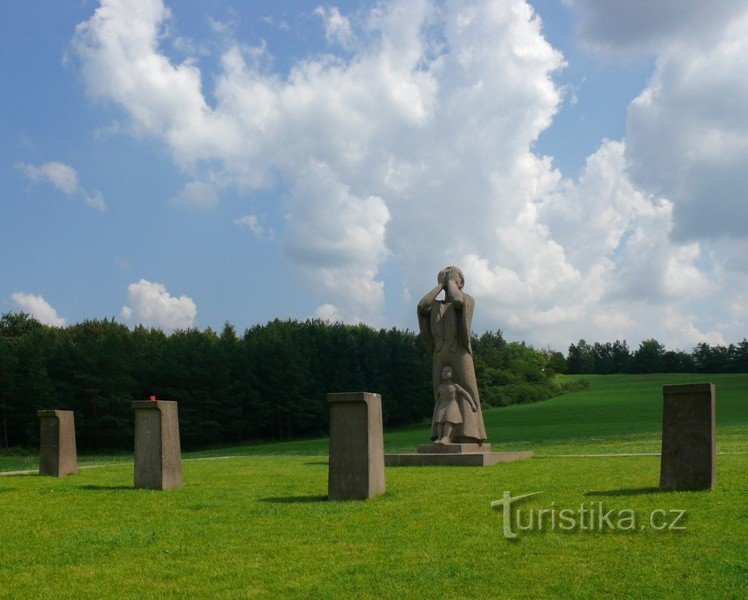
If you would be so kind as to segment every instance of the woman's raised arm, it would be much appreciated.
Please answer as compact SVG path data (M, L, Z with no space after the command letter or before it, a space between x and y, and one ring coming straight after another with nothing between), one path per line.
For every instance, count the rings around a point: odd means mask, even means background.
M438 283L436 287L425 295L421 300L418 305L418 312L421 314L428 315L429 314L438 294L442 291L443 287L443 283Z

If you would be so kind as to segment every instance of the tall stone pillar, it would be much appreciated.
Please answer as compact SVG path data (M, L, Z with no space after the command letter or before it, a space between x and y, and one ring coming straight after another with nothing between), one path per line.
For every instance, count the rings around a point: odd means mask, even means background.
M40 420L40 440L39 475L61 477L78 472L75 428L73 411L55 410L41 410L37 413Z
M365 499L384 493L386 488L385 479L381 398L379 394L362 392L328 394L327 398L330 408L330 435L328 489L328 497L332 500Z
M709 382L683 385L663 385L663 421L660 486L664 490L692 490L713 488L716 483L715 386Z
M183 481L182 476L181 453L177 401L138 401L132 402L135 418L134 464L135 466L134 487L162 490L182 487Z

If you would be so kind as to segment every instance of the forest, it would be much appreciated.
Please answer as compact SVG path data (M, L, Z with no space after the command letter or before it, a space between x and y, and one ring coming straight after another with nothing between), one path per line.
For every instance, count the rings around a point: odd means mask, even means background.
M407 425L429 419L433 407L430 361L417 335L410 331L375 329L362 325L329 324L321 321L276 321L252 327L239 336L228 322L221 331L190 329L166 334L160 330L139 326L132 329L113 320L90 320L64 327L49 327L23 313L5 313L0 320L0 447L34 448L38 442L37 410L47 408L74 410L79 450L94 452L132 448L132 416L130 402L155 396L161 400L178 400L183 447L193 449L258 440L280 440L325 434L329 425L326 393L340 391L375 391L382 395L385 426ZM547 356L522 343L506 342L500 332L488 332L473 340L477 375L483 403L495 406L546 399L580 383L562 384L547 367Z
M400 426L427 421L433 408L430 360L415 332L318 321L277 320L248 329L240 336L228 322L221 331L190 329L167 334L157 328L129 327L112 320L90 320L60 328L44 325L25 313L5 313L0 319L0 448L34 448L38 443L37 410L50 408L74 410L79 450L94 452L125 450L132 447L133 423L130 401L150 398L178 401L183 447L193 449L261 440L283 440L325 434L329 425L326 393L342 391L372 391L382 394L384 426ZM540 401L587 385L583 380L564 378L563 373L634 373L672 371L748 372L746 340L728 348L698 345L691 354L667 351L654 340L646 340L632 353L624 342L588 344L583 340L571 345L567 356L551 350L539 351L522 342L506 342L500 330L473 336L474 363L482 402L489 407Z
M566 358L558 356L554 357L561 372L581 374L646 373L727 373L748 372L748 342L744 337L741 342L726 347L721 345L711 346L706 343L700 343L689 353L678 350L666 350L663 344L654 339L643 340L635 351L631 351L625 340L621 341L589 344L583 339L576 344L570 344Z

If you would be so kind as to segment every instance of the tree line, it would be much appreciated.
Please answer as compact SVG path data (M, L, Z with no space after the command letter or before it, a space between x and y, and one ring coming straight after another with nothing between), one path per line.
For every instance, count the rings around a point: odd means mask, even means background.
M748 372L748 342L745 338L740 342L726 347L721 345L711 346L706 343L697 344L690 353L678 350L665 350L665 346L654 339L643 340L634 352L629 349L626 340L620 341L590 344L582 339L576 344L570 344L566 358L558 352L549 359L558 372L578 374L649 373L677 372L700 373L725 373Z
M431 362L415 332L319 321L277 320L248 329L240 336L228 322L221 331L190 329L167 334L158 329L139 326L132 329L112 320L89 320L65 327L50 327L23 313L6 313L0 319L0 447L35 447L38 442L37 409L50 408L75 410L79 447L85 451L125 450L132 447L131 401L152 396L179 402L183 446L188 449L256 440L281 440L324 434L328 427L327 392L366 390L381 393L385 426L407 425L429 419L432 409ZM482 403L493 406L533 402L587 386L584 381L564 379L557 374L688 372L748 372L748 341L722 346L698 345L690 352L668 351L655 339L645 340L632 352L625 341L588 344L584 339L570 346L567 355L549 350L540 352L522 342L507 342L499 330L473 337L474 362Z
M167 334L158 329L139 326L132 329L114 320L90 320L64 327L45 326L25 313L6 313L0 319L0 447L36 447L38 440L37 410L49 408L75 410L78 447L85 452L132 449L133 423L130 401L150 398L179 401L180 425L183 447L191 449L256 440L281 440L326 434L330 422L326 393L340 391L372 391L382 394L384 423L391 427L429 420L432 411L431 362L416 333L406 330L376 330L364 325L331 324L317 320L277 320L248 329L240 336L228 322L221 331L190 329ZM495 406L541 400L583 384L558 381L548 363L548 356L520 342L506 342L499 330L473 338L475 365L482 402Z

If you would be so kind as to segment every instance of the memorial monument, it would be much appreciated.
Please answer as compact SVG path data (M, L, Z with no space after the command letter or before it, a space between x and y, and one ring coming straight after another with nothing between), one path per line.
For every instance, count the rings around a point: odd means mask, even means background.
M59 410L40 410L37 414L40 419L40 439L39 474L48 476L61 477L78 472L77 460L76 437L73 411Z
M135 417L134 454L134 487L161 490L179 488L183 486L178 410L177 402L157 400L131 402Z
M716 481L716 408L714 383L705 383L668 385L663 386L663 420L660 487L665 490L697 490L714 488Z
M471 339L472 322L475 306L475 300L463 290L466 281L461 270L454 266L447 266L438 273L436 286L422 298L417 307L420 336L428 354L432 357L432 380L435 405L432 418L431 439L433 443L419 446L417 453L385 455L386 465L444 465L485 466L531 457L533 452L495 453L486 442L486 434L473 362ZM443 291L443 300L437 299Z
M328 487L328 499L335 500L369 499L386 491L384 461L381 398L379 394L363 392L349 392L347 393L331 393L326 396L330 407L330 433Z

